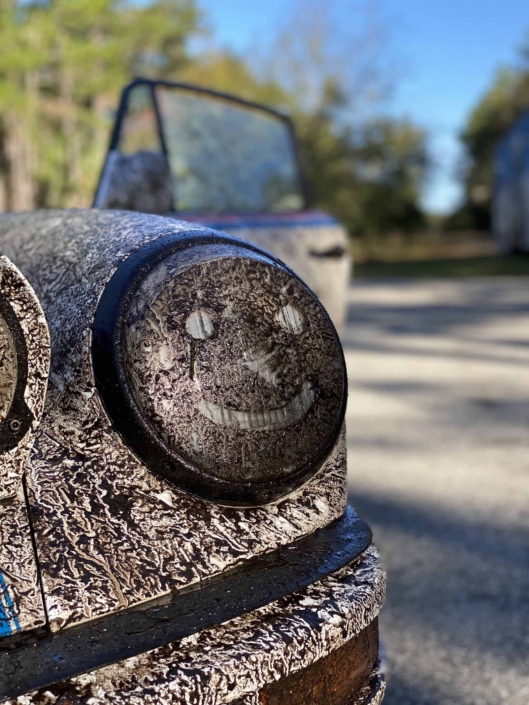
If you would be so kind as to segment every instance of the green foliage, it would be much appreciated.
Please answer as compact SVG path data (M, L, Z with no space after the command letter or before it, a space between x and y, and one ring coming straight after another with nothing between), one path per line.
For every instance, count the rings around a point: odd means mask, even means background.
M278 80L260 77L241 59L225 52L217 52L201 58L188 66L180 75L184 79L283 109L293 116L300 145L312 204L334 215L344 224L352 235L363 238L395 231L412 232L424 226L425 216L419 205L420 193L430 165L425 132L407 120L372 119L353 127L343 118L351 99L333 76L325 76L318 99L310 106L298 92L291 92Z
M518 68L504 68L497 73L491 86L472 111L461 135L461 139L465 147L467 159L463 174L465 190L465 201L461 208L448 219L446 225L457 229L461 227L483 228L490 226L490 205L494 179L493 157L496 148L507 131L529 107L529 38L521 52L522 62Z
M406 279L420 277L434 278L447 277L479 277L502 276L529 276L529 258L520 256L513 257L499 256L488 256L486 257L466 257L420 260L412 260L404 262L370 262L355 265L355 278L390 278L401 277Z
M210 51L196 57L176 72L176 77L182 81L212 88L221 92L230 93L240 97L260 103L286 108L290 107L291 102L287 93L276 81L266 79L262 80L257 79L249 64L240 57L228 51Z
M197 83L278 107L292 114L297 126L313 204L337 216L355 236L368 237L394 231L411 231L423 225L424 217L419 205L420 190L429 166L425 133L406 120L351 119L359 102L356 89L350 85L350 71L344 71L350 51L345 41L346 53L338 57L327 49L335 45L336 33L322 32L323 22L305 26L297 22L270 53L276 60L271 70L260 70L251 62L225 51L209 51L193 57L188 50L189 40L202 34L202 19L194 0L155 0L142 4L127 0L0 0L0 38L3 50L0 56L0 209L22 210L40 206L90 206L108 140L113 114L121 88L136 74ZM366 71L364 66L360 83L364 87Z
M330 118L320 114L300 122L300 132L311 185L316 202L337 216L348 228L350 233L360 237L387 233L396 230L411 232L424 226L425 217L419 205L420 191L429 167L425 133L407 120L378 119L356 129L347 128L338 133Z
M136 72L166 74L176 71L187 61L186 41L199 31L200 17L193 0L160 0L141 6L121 0L49 0L37 2L10 2L4 0L0 6L0 39L3 49L0 59L0 102L5 170L3 200L6 207L17 210L39 206L76 205L85 206L90 204L103 158L111 122L111 112L117 102L121 88Z

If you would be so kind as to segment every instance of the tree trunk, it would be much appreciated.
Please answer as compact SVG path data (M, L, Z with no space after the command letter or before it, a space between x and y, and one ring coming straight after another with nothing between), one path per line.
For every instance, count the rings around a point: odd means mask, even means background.
M35 187L33 169L33 157L28 126L27 116L10 111L4 114L4 144L8 168L8 175L9 193L8 204L9 210L14 211L32 210L35 205Z
M82 174L81 169L81 158L76 109L74 97L74 85L75 81L74 72L65 67L60 70L59 77L59 88L62 101L61 124L66 146L66 158L67 192L66 207L82 207L80 190Z
M7 198L6 207L12 211L24 211L34 209L36 204L36 183L35 179L37 158L37 150L36 137L34 128L38 119L39 81L37 72L29 71L23 78L23 91L25 107L23 111L8 111L3 115L4 129L4 148L7 165ZM12 83L17 80L13 76Z
M0 213L5 213L8 209L8 202L7 185L5 176L2 174L0 177Z

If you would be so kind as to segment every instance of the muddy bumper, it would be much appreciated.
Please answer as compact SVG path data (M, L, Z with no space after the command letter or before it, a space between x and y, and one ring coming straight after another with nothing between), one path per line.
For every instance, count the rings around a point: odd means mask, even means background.
M384 599L385 583L374 546L366 547L370 537L366 526L350 508L341 520L290 547L261 558L221 579L175 597L170 603L124 613L5 651L0 656L0 692L3 700L17 705L135 703L229 704L274 703L340 705L381 702L385 685L377 671L378 649L377 615Z

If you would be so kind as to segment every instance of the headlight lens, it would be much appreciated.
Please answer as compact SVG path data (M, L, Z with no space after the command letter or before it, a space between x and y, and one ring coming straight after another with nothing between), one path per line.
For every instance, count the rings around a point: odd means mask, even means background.
M239 503L267 501L291 490L316 472L332 448L343 421L346 387L344 362L340 344L329 317L309 289L285 267L265 255L234 242L221 244L204 242L169 253L146 271L144 267L123 311L118 359L130 398L145 431L167 454L165 475L185 489L190 489L183 475L190 472L210 479L213 486L224 489L220 496L213 491L211 498ZM204 482L199 494L208 495Z

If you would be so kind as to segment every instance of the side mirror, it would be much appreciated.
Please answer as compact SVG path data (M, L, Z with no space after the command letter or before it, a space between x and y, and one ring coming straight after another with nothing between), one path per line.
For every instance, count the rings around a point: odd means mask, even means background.
M97 204L99 208L137 211L152 214L167 214L173 210L174 184L167 158L163 152L154 152L141 150L132 154L121 154L117 151L113 151L109 154L105 165L104 180L98 196Z

